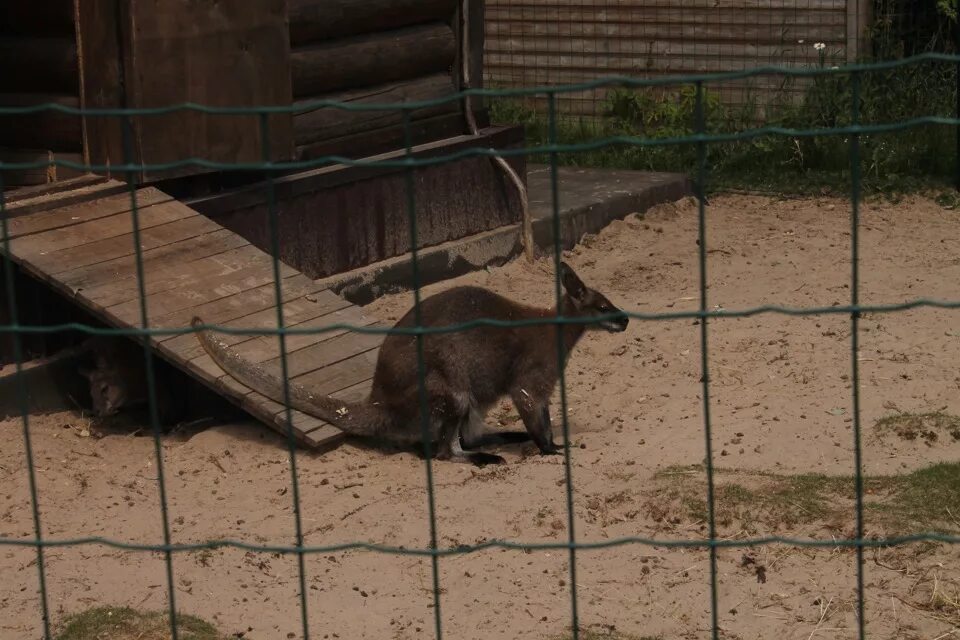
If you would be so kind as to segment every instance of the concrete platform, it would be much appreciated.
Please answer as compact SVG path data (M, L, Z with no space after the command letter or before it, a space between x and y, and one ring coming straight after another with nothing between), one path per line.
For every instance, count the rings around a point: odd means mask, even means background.
M641 213L658 204L674 201L693 194L692 182L682 174L560 167L558 171L560 235L562 249L572 248L585 234L596 233L612 221L634 213ZM500 265L522 253L519 223L420 250L418 257L422 285L426 285L487 267ZM412 279L412 262L409 254L318 281L356 304L366 304L384 294L407 289ZM551 253L554 246L550 168L544 165L528 165L528 199L533 222L534 241L539 253Z

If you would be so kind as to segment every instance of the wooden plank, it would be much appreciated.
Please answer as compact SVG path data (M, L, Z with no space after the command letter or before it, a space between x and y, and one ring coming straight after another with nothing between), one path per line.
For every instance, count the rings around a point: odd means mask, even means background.
M91 267L103 262L126 258L130 269L127 277L132 277L135 269L135 250L132 232L90 243L67 248L32 259L33 266L53 272L59 280L62 269L73 271ZM142 251L147 251L170 244L183 237L189 237L212 231L216 226L211 224L201 216L193 216L168 223L141 229L140 246ZM118 274L113 280L121 279Z
M603 22L614 24L636 23L649 25L649 33L656 33L658 27L671 24L690 24L706 22L731 25L764 24L774 27L793 24L810 25L818 24L831 25L842 24L845 20L846 8L823 8L781 9L708 6L678 8L646 2L640 4L619 2L615 4L606 3L602 6L587 4L579 4L556 6L521 4L488 4L486 8L487 24L508 22L513 23L554 21L559 24L586 22Z
M352 305L329 313L294 324L286 324L286 328L307 329L312 327L319 328L341 323L364 327L375 323L375 319L367 315L358 307ZM275 335L259 336L234 344L234 348L238 349L246 359L254 363L275 362L279 367L279 341ZM348 333L347 329L340 329L333 331L327 331L310 334L298 334L288 335L285 342L288 364L297 353L309 347L314 347L323 343L327 343ZM275 318L273 323L266 326L275 327L276 323Z
M101 240L131 234L133 229L132 215L119 214L98 219L23 237L14 238L11 242L11 251L27 261L32 261L52 252L95 242ZM176 201L147 206L139 210L139 228L145 229L176 220L199 215L194 211Z
M369 397L372 387L372 377L352 386L332 394L331 397L351 402L362 402ZM319 425L305 434L309 442L337 442L346 435L334 426L322 421ZM275 418L282 425L285 418L282 412L275 414Z
M495 67L503 65L522 66L529 64L569 67L586 66L600 70L665 68L668 61L671 69L675 68L674 61L681 62L680 68L727 69L755 66L757 60L805 61L810 64L819 61L819 54L810 43L799 44L795 42L776 44L683 42L656 39L647 41L632 51L620 52L613 49L615 42L600 39L568 38L559 39L541 38L503 40L491 38L488 44L488 62ZM834 43L827 40L827 57L844 47L844 42ZM737 65L739 60L748 63Z
M54 206L64 197L71 198L76 194L83 193L88 195L88 199L116 192L127 187L118 183L111 187L105 177L87 173L80 176L66 179L53 183L18 189L16 193L5 193L5 204L9 213L23 205L26 200L42 201L47 208Z
M259 311L275 308L276 300L274 282L236 294L201 304L191 308L182 309L164 316L158 316L151 313L151 326L165 329L189 327L193 317L198 314L205 323L223 325L231 321ZM311 294L320 298L327 289L301 274L283 279L281 297L285 303ZM154 338L165 352L169 353L180 361L179 351L174 352L166 343L178 337L176 334L158 336ZM185 342L172 343L179 349L184 349Z
M169 242L142 251L143 269L148 272L165 263L185 264L240 247L248 244L246 240L226 229L220 229L200 235L186 236L190 231L178 222L147 230L151 232L176 226L183 231L184 239ZM52 274L67 286L77 290L93 287L109 280L114 282L136 277L136 262L131 243L130 254ZM192 225L204 218L190 218L183 221Z
M328 107L299 113L294 116L295 142L300 146L376 128L396 125L403 122L403 114L399 109L354 111ZM350 104L388 104L436 99L451 95L456 92L451 76L447 74L436 74L413 80L385 84L334 94L328 94L297 102L295 106L303 108L315 100L330 100ZM442 104L410 111L410 119L415 120L459 110L459 101L451 101Z
M371 349L377 348L383 342L383 335L349 332L287 354L288 378L294 379ZM276 340L275 336L271 336L274 346L271 353L269 347L264 349L254 341L250 341L236 345L237 350L244 358L248 357L279 376L281 367L280 359L277 355ZM209 356L203 355L194 359L191 363L208 374L219 379L228 377Z
M197 2L193 0L132 0L126 5L127 19L121 26L129 54L125 59L130 106L149 107L189 102L214 106L281 106L290 104L291 84L286 0L247 0L243 2ZM134 118L134 123L138 160L147 163L160 163L195 157L228 163L261 161L264 156L259 116L222 116L182 111L168 115ZM273 160L293 158L291 114L276 114L269 117L270 155ZM206 172L202 167L184 167L167 171L146 173L145 181Z
M342 431L330 424L314 418L309 421L304 418L312 418L296 412L303 419L294 418L294 426L306 432L300 437L310 446L316 448L328 447L342 442L346 436ZM372 378L330 395L335 398L359 403L368 397L372 386ZM273 416L278 432L286 429L286 412L280 404L267 400L261 404L265 410L277 409Z
M379 351L379 347L375 347L293 379L299 384L317 393L326 394L332 394L369 379L374 372Z
M291 45L295 47L310 43L334 38L381 31L439 20L449 22L453 18L457 4L456 0L289 0L289 20Z
M62 204L59 198L43 198L44 202L54 201L55 205L46 210L28 216L18 215L19 206L28 202L16 203L11 207L15 217L8 221L8 232L11 238L17 238L69 227L82 223L128 213L132 207L131 197L125 186L123 192L101 197L105 189L113 190L114 184L102 186L96 185L84 190L86 196L82 202L68 201ZM139 206L144 207L157 204L167 203L173 200L170 196L154 188L144 188L136 192L136 199Z
M151 317L165 316L175 312L193 308L199 305L235 295L275 281L270 257L251 246L247 265L227 273L219 273L205 277L193 277L192 273L200 273L199 269L192 270L191 274L183 276L179 282L180 287L162 290L147 296L147 307ZM136 299L106 307L106 311L119 320L128 323L138 322L140 315L140 300ZM284 265L281 269L281 278L297 274L296 270ZM200 262L206 263L209 259Z
M723 0L722 6L715 0L616 0L616 7L627 8L643 8L653 6L660 8L672 8L686 11L709 8L725 12L747 9L764 9L772 11L828 10L845 11L848 0L804 0L799 8L797 0ZM609 8L611 0L509 0L509 6L537 8L588 7L595 8ZM488 7L503 6L503 0L488 0Z
M58 166L54 163L59 160L66 160L82 164L82 155L75 153L57 153L44 149L18 149L0 148L0 163L45 163L40 167L22 169L0 169L3 175L3 185L8 186L33 186L49 184L63 179L80 177L83 173L67 167Z
M296 152L298 160L311 160L333 155L354 158L362 158L404 148L407 140L407 133L402 123L366 130L353 134L329 139L306 145L298 146ZM433 141L454 138L463 134L466 129L463 116L455 112L418 120L409 125L410 143L417 146Z
M283 308L284 326L289 328L322 325L343 322L361 322L366 318L359 308L328 290L316 294L304 296L284 303ZM251 330L260 329L272 329L276 327L277 315L275 308L268 308L221 324L227 326ZM201 357L206 353L192 334L175 338L171 341L171 348L175 348L183 359L190 360ZM279 353L276 335L255 336L236 334L221 334L219 339L228 346L235 346L253 340L260 340L273 344ZM288 335L286 341L288 352L306 345L316 336L308 335ZM322 335L332 337L337 334L331 332Z
M4 78L3 89L12 93L26 92L57 93L76 95L79 83L77 49L72 34L66 37L0 36L0 77Z
M0 116L0 146L20 148L46 149L61 153L77 153L82 151L82 125L80 116L61 113L53 110L44 110L28 114L6 115ZM33 107L48 104L55 104L67 107L78 108L80 103L76 95L49 93L13 93L12 88L5 85L1 89L7 93L0 93L0 106L11 107Z
M268 256L248 244L243 244L239 247L220 252L188 262L173 263L165 261L150 269L144 269L144 290L149 297L162 292L177 289L195 294L194 288L208 279L218 276L233 276L237 277L254 269L261 271L270 266L271 262ZM83 289L83 298L96 305L110 308L125 303L138 302L140 295L134 271L130 277L117 281L108 281Z
M337 163L277 178L272 183L277 200L286 201L341 185L353 183L373 177L402 172L403 168L376 166L350 166ZM413 148L411 155L417 159L443 154L450 154L462 149L479 146L501 148L522 142L523 130L515 126L497 126L481 131L481 136L463 135L426 142ZM190 200L190 205L205 215L214 217L266 203L266 182L261 182L222 193ZM364 158L370 162L401 158L406 155L406 150L394 148L389 151Z
M804 40L810 50L815 42L829 42L842 43L847 36L846 22L842 14L831 15L834 19L823 22L765 24L745 17L741 24L722 23L718 21L700 22L669 22L654 24L644 21L611 21L603 20L579 22L572 20L562 22L531 20L516 22L490 22L487 28L487 50L501 50L505 49L548 52L540 46L547 40L559 43L561 39L574 39L568 50L581 51L581 46L576 40L594 40L594 47L610 52L632 52L643 51L648 40L677 40L689 43L704 41L798 46L798 40Z
M448 71L453 63L456 46L454 34L450 27L442 22L323 42L294 50L291 54L292 84L294 98L298 98L330 92L409 79Z

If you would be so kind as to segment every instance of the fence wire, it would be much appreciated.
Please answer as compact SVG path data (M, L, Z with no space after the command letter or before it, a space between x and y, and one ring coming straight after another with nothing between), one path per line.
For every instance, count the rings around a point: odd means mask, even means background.
M860 138L869 134L905 131L928 125L960 126L960 95L954 116L926 115L893 122L861 125L861 84L864 74L933 61L960 65L960 56L930 53L901 60L831 69L758 68L727 73L641 79L620 77L554 87L468 90L440 100L375 105L320 102L307 107L349 110L400 110L404 115L406 155L398 160L353 159L330 156L299 162L272 162L268 115L303 111L301 107L228 108L189 104L147 109L76 109L54 104L0 108L0 117L51 110L88 117L123 118L125 163L110 170L128 174L141 321L140 328L100 328L78 323L42 326L20 325L2 172L55 165L103 172L107 167L60 160L24 163L0 163L0 223L3 235L3 260L10 324L0 327L0 333L11 335L18 374L23 369L22 335L76 330L91 335L122 335L142 338L149 388L149 401L159 489L161 543L144 544L103 537L61 538L44 537L42 499L38 490L26 390L20 381L22 425L33 522L33 539L0 537L0 546L35 548L43 638L52 638L45 550L93 544L121 550L162 553L164 557L172 638L177 639L174 556L190 551L228 547L263 553L295 554L298 560L300 608L303 638L310 638L305 556L353 549L431 558L435 637L443 638L439 563L442 558L496 548L515 550L567 550L569 557L572 638L579 638L577 552L632 544L672 548L708 548L710 556L711 635L716 640L720 635L716 557L719 549L775 544L804 547L855 548L857 559L858 635L866 637L867 620L864 605L863 550L926 541L957 544L960 537L929 532L886 538L864 539L858 322L863 313L890 313L919 308L959 309L960 301L920 299L891 304L861 305L859 291L859 211L861 196ZM497 539L474 545L439 547L422 343L425 335L466 330L480 326L507 327L595 323L624 316L645 321L671 321L694 318L700 321L702 403L707 479L708 537L700 540L658 539L633 536L597 541L581 541L575 536L574 492L570 447L563 447L568 536L566 542L534 543ZM295 527L291 545L255 545L226 538L184 545L171 540L152 352L148 337L193 333L202 328L229 334L278 336L285 397L289 400L286 336L344 330L362 333L404 334L417 336L419 396L425 456L429 545L424 548L405 548L359 541L332 545L305 545L301 517L296 445L287 401L287 434ZM740 539L717 539L710 392L709 327L712 320L747 317L761 314L796 316L842 314L850 317L856 526L854 538L821 540L774 536ZM851 275L849 305L802 308L768 305L736 310L710 310L708 296L707 204L705 196L710 175L709 146L761 136L842 136L847 138L850 182ZM660 313L624 312L588 319L561 316L558 156L613 145L637 146L696 146L695 185L698 202L699 306L697 311ZM556 298L559 315L550 319L505 321L482 318L455 326L422 326L417 217L413 185L414 169L477 156L546 154L550 160ZM415 327L398 329L337 324L307 328L284 327L274 180L278 172L312 168L335 163L405 168L411 242ZM267 196L277 318L277 329L224 327L214 324L198 327L151 327L145 287L137 199L137 171L158 171L190 165L226 171L255 169L268 172ZM852 98L849 125L806 129L767 126L733 133L708 133L705 115L704 85L764 75L807 77L846 75L851 80ZM545 96L550 136L545 145L506 150L472 148L441 156L414 158L409 111L468 95L488 97ZM576 145L558 143L558 97L591 88L685 85L695 90L695 120L692 134L658 139L621 135ZM161 164L135 164L132 151L130 119L179 111L190 110L214 114L259 114L264 153L261 163L220 163L197 158ZM560 412L565 443L569 443L562 331L558 330Z

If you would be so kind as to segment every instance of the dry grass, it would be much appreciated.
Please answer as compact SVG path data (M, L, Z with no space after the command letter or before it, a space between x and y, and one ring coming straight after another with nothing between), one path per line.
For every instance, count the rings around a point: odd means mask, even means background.
M938 441L942 437L947 436L954 440L960 440L960 417L938 411L925 413L902 412L883 417L876 422L875 427L877 434L882 437L891 433L904 440L911 441L922 439L930 443Z
M144 612L125 607L98 607L67 617L55 640L170 640L171 630L168 614L159 612ZM180 615L177 619L177 633L179 640L223 640L223 636L210 624L194 616Z
M813 529L850 533L855 497L855 482L853 477L812 474L790 475L715 469L715 520L723 535L795 532L798 526L807 525ZM864 478L865 519L868 531L876 535L900 535L918 532L959 533L960 526L960 463L944 463L896 476L870 476ZM668 526L691 522L707 522L706 475L703 466L669 468L657 474L653 488L646 496L644 511L659 523Z

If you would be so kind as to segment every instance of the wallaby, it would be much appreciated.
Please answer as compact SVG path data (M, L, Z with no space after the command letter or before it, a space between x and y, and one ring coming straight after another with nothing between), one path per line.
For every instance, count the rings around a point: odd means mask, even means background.
M116 415L122 410L147 405L149 397L143 347L127 338L99 336L86 341L84 348L93 354L93 369L81 368L79 373L88 379L93 411L99 417L104 418ZM185 407L182 394L173 392L167 364L155 356L153 360L157 406L161 425L168 426L182 417Z
M583 323L502 327L480 326L465 330L423 335L423 364L429 435L438 445L435 458L483 465L505 463L501 456L464 450L478 447L484 439L484 417L491 406L503 396L510 396L526 426L526 432L488 434L501 442L534 441L542 455L562 452L554 442L548 404L559 376L557 330L563 333L564 354L568 356L588 326ZM290 407L329 422L350 435L379 438L409 445L422 440L416 335L388 334L381 346L368 400L354 404L312 392L296 383L289 382ZM421 302L421 326L440 327L482 319L510 321L556 317L556 309L543 309L522 305L480 287L462 286L430 296ZM629 319L601 293L587 287L567 264L561 262L560 275L565 292L561 304L562 316L580 318L611 316L591 324L610 332L623 332ZM285 402L281 378L251 363L200 327L204 322L195 316L192 324L205 351L230 376L276 402ZM412 309L397 322L394 328L415 327L415 315Z

